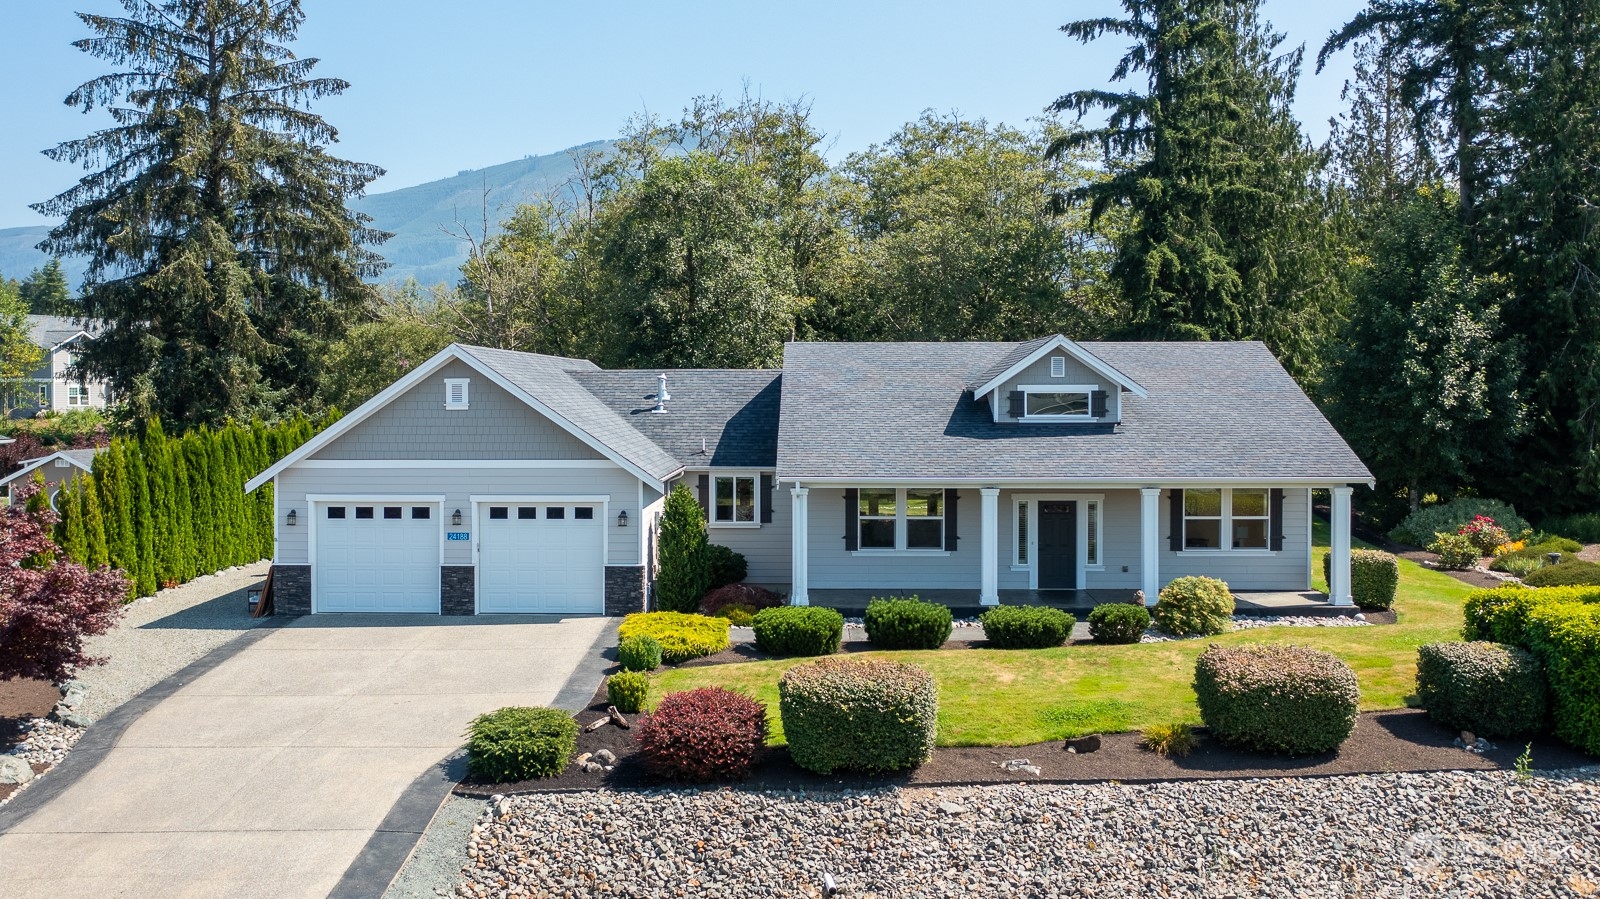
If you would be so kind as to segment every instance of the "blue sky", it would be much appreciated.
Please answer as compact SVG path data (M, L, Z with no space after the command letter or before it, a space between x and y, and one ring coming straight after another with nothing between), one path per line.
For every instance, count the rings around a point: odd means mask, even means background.
M819 0L797 4L734 2L517 2L513 0L304 0L307 21L295 50L322 60L319 72L353 82L350 92L315 107L342 133L339 154L387 168L374 193L614 135L626 116L646 109L671 115L698 93L738 94L743 84L771 99L807 98L837 157L877 142L925 108L1021 124L1067 90L1104 85L1122 45L1112 37L1085 48L1055 30L1068 20L1118 13L1119 4L1105 0L970 2L842 2ZM0 17L0 84L6 126L0 137L0 228L46 222L26 207L71 185L79 170L45 159L38 151L105 123L67 108L60 102L74 86L106 69L69 45L87 33L70 10L116 13L116 0L52 0L9 4ZM1360 0L1267 0L1266 15L1292 44L1305 43L1311 58L1327 34L1361 8ZM1295 111L1316 140L1324 137L1350 65L1346 54L1321 75L1303 73Z

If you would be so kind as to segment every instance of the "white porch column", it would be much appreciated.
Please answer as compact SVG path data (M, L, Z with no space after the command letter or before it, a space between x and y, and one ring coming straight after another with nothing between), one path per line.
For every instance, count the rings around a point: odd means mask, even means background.
M1146 606L1154 606L1157 602L1161 584L1159 566L1159 508L1160 488L1146 487L1140 488L1141 554L1141 586Z
M981 504L981 560L980 605L998 605L998 541L999 489L990 487L980 488Z
M1351 504L1353 488L1349 486L1336 486L1331 488L1329 595L1331 605L1349 605L1353 603L1350 574L1351 534Z
M797 485L791 490L792 504L792 549L790 605L809 606L808 587L808 523L809 489Z

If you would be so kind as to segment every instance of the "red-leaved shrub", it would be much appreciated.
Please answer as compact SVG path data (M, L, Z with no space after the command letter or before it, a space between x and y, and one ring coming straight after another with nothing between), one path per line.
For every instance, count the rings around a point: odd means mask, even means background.
M756 753L764 744L766 732L765 711L760 703L744 695L719 687L706 687L666 695L651 714L640 720L636 737L646 770L664 779L702 782L742 778L748 775Z
M763 587L742 583L734 583L709 591L702 599L701 608L703 614L714 616L722 609L729 605L738 604L751 606L757 611L784 605L784 597Z

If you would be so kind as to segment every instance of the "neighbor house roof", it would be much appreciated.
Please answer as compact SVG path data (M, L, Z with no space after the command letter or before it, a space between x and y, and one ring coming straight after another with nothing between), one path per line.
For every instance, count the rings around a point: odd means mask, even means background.
M18 470L0 479L0 487L6 486L55 460L60 459L85 472L92 472L93 459L102 450L94 448L55 451L47 455L26 460Z
M776 465L781 372L770 370L703 369L687 370L636 370L575 371L570 376L655 444L673 455L684 468L772 468ZM666 374L669 397L664 413L655 413L659 374Z
M1120 424L1063 425L998 422L970 389L1013 367L1043 344L973 343L789 343L785 351L777 468L782 479L1027 480L1155 482L1162 481L1292 481L1342 483L1371 481L1371 474L1265 346L1259 342L1085 343L1082 348L1140 385L1147 395L1123 393Z
M81 335L95 336L92 327L79 324L77 319L71 317L29 314L28 318L30 330L30 338L35 345L51 351Z

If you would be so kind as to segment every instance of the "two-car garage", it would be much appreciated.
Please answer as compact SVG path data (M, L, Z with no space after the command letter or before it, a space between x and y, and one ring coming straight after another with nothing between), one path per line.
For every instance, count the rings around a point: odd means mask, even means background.
M457 518L458 512L446 512L437 498L397 497L361 499L317 499L311 505L313 605L316 612L441 612L441 558L447 543L470 543L474 563L475 609L477 613L534 613L587 614L603 612L605 559L604 498L473 497L470 518Z

